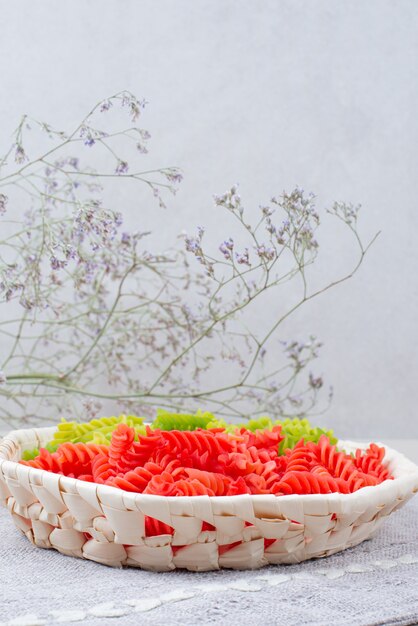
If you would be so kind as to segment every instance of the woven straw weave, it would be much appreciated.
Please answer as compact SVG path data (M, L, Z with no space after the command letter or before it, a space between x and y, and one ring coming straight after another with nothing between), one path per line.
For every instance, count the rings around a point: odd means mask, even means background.
M297 563L310 558L324 557L357 544L370 537L390 513L404 505L418 489L418 468L397 451L386 448L385 461L395 478L373 487L366 487L352 494L329 494L277 496L263 495L168 497L132 493L104 485L98 485L18 464L22 451L44 445L53 436L54 428L13 431L0 442L0 500L9 510L16 525L32 543L43 548L53 548L66 555L89 559L111 566L127 565L155 571L168 571L177 568L200 571L223 568L246 569L258 568L266 564ZM145 536L145 515L170 525L174 530L174 535ZM338 444L349 452L363 445L345 441ZM212 525L216 530L202 531L202 522Z

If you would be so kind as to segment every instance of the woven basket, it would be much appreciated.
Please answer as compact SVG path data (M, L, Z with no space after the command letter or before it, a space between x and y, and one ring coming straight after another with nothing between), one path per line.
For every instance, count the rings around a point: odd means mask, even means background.
M112 487L90 483L17 464L23 450L42 446L52 438L55 428L12 431L0 443L0 500L9 510L16 525L34 545L44 548L54 548L63 554L88 559L111 566L127 565L155 571L167 571L182 567L196 572L223 568L246 569L258 568L266 564L295 563L312 558L324 557L360 543L371 536L390 513L404 505L418 489L418 467L394 450L386 448L385 461L395 478L373 487L366 487L352 494L304 495L277 496L263 495L168 497L131 493ZM145 536L145 515L154 518L174 527L174 535ZM338 445L349 452L363 445L341 440ZM202 531L202 522L212 525L216 530Z

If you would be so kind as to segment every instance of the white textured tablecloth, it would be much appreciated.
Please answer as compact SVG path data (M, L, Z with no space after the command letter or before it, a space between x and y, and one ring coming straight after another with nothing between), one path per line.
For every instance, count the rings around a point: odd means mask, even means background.
M282 626L345 626L409 625L418 624L418 494L404 508L390 516L372 540L323 560L309 561L299 565L266 567L260 570L243 572L227 570L204 573L177 571L169 573L154 573L133 569L118 570L87 561L63 556L55 551L36 548L16 529L8 512L0 506L0 626L36 626L73 623L82 626L135 626L146 624L158 626L221 625L249 626L263 624ZM398 442L386 441L417 462L418 441Z

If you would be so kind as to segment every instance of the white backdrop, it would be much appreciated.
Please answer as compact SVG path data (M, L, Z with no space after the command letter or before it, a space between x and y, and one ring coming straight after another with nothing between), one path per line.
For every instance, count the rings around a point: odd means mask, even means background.
M0 5L1 32L0 45L0 143L6 145L20 115L25 112L61 127L72 126L98 99L127 88L150 101L144 124L153 134L151 149L160 165L178 165L184 169L185 180L177 197L171 201L160 236L164 246L184 228L191 230L198 224L215 225L211 194L223 192L236 181L247 204L255 207L296 184L317 193L319 205L328 206L334 199L363 204L362 229L367 236L381 229L382 233L357 277L304 309L286 330L299 334L315 333L325 344L318 369L335 388L334 405L322 421L334 426L340 435L381 437L418 436L417 322L418 216L416 194L418 154L417 110L418 2L413 0L143 0L1 0ZM353 255L337 229L329 231L324 263L340 274L348 268Z

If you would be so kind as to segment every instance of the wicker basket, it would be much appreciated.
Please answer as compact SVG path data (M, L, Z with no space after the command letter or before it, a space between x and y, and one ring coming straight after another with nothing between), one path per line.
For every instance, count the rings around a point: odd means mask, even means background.
M23 450L44 445L53 435L55 428L13 431L0 442L0 499L9 510L17 527L36 545L43 548L53 548L64 554L88 559L111 566L127 565L155 571L168 571L177 568L202 571L224 568L245 569L258 568L266 564L297 563L307 559L327 556L357 544L369 538L391 512L403 506L418 489L418 468L397 451L386 448L385 460L395 479L386 481L378 486L364 488L352 494L306 495L277 496L271 495L246 495L223 497L169 497L130 493L116 488L86 482L17 464ZM145 515L154 518L174 527L174 535L145 536ZM342 440L338 445L348 451L365 446ZM215 530L202 531L202 522L210 524Z

